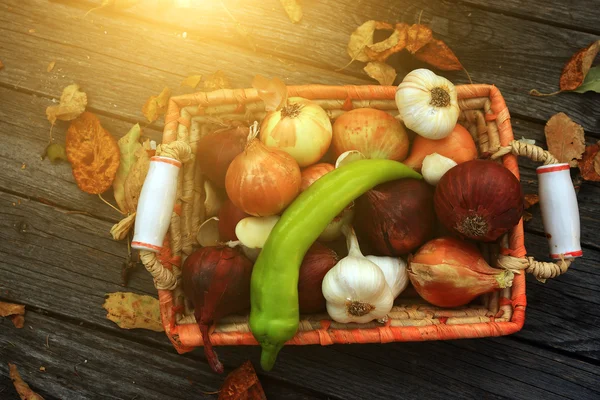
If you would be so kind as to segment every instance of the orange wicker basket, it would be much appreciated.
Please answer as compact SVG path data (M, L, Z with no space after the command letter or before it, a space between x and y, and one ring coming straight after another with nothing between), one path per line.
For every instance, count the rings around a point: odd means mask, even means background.
M378 343L469 338L508 335L520 330L524 324L526 303L525 274L515 276L513 287L483 296L468 306L452 309L441 308L430 305L418 297L398 297L386 323L373 322L365 324L341 324L331 320L327 314L301 316L299 331L287 344L294 345L349 343ZM178 352L183 353L203 344L202 335L184 298L179 279L182 259L191 253L196 245L196 234L202 221L211 216L211 211L204 208L205 188L202 176L193 158L183 166L179 175L178 194L165 244L157 258L154 253L142 252L142 261L153 276L158 290L163 324L167 335ZM496 159L501 162L518 178L519 173L516 155L523 155L547 164L557 162L552 156L538 147L514 141L508 109L499 90L493 85L458 85L457 90L461 112L459 122L469 130L477 144L481 157ZM188 143L193 154L196 150L196 143L203 135L217 128L222 120L259 121L265 116L264 104L254 89L222 90L172 97L165 120L163 145L178 141ZM396 87L390 86L338 86L304 85L288 87L290 96L298 96L314 100L324 108L332 120L351 108L368 107L380 109L394 115L398 114L394 99ZM491 266L507 266L533 273L541 280L558 275L568 268L569 262L564 260L558 264L541 263L525 257L523 225L522 221L497 243L479 247ZM258 345L249 328L247 314L226 317L211 329L211 340L214 345Z

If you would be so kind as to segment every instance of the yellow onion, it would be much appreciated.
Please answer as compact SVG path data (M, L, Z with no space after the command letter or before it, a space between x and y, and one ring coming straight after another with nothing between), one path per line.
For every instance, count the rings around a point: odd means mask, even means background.
M266 146L283 150L294 158L301 167L308 166L317 162L325 155L331 143L332 135L332 125L326 112L317 104L307 99L296 97L289 98L285 106L278 110L268 113L264 119L261 128L260 139Z

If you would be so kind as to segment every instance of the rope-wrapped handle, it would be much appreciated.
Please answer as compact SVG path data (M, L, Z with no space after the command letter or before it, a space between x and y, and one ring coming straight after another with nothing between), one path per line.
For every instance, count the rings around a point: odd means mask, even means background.
M502 255L498 261L498 265L504 268L515 270L523 270L535 276L539 281L544 282L549 278L553 278L565 273L573 261L572 254L581 252L574 252L562 253L557 256L553 255L554 258L560 258L560 261L554 262L544 262L536 261L533 257L519 258ZM549 152L538 146L522 142L513 139L507 146L503 146L495 153L490 158L497 159L507 154L526 157L533 161L542 163L546 166L556 164L560 164L560 161ZM546 226L546 221L552 220L547 209L542 208L542 215ZM565 165L559 169L568 171L569 165ZM577 213L571 213L571 218L579 218ZM558 212L569 215L569 211L559 210ZM573 186L569 176L567 179L569 184ZM547 234L548 239L551 243L551 235ZM576 239L571 242L578 242L578 234ZM565 191L564 196L571 194ZM540 191L540 197L544 194ZM574 199L575 204L576 206L576 197ZM548 230L550 227L544 227ZM574 198L574 190L572 194Z

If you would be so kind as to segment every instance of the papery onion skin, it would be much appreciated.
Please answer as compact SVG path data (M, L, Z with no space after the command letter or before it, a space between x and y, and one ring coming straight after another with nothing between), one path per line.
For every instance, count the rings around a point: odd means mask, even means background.
M421 180L411 179L402 179L379 185L366 193L356 201L356 213L354 222L361 245L370 248L374 255L399 256L407 253L415 249L431 237L434 229L435 217L433 210L433 190L428 184Z
M422 169L422 163L425 157L431 154L436 153L453 160L458 164L475 159L478 155L477 147L470 133L461 124L456 124L453 130L449 135L442 139L437 140L425 138L417 135L413 142L410 154L404 161L405 164L418 171Z
M206 176L216 185L222 188L225 187L225 179L228 167L235 157L243 151L246 144L248 133L248 127L240 126L239 127L224 129L209 133L201 138L197 144L197 159L200 172Z
M300 268L298 286L299 307L300 313L307 314L322 312L326 310L326 301L320 289L324 278L327 272L336 265L339 259L335 251L317 242L315 242L309 249L304 257Z
M229 167L226 177L226 187L227 195L236 207L253 216L268 216L277 214L293 201L299 192L301 177L300 169L297 162L288 154L281 150L267 147L255 138L247 145L246 149L233 160Z
M296 97L288 98L287 104L280 110L268 113L261 124L260 139L266 146L280 149L291 155L298 163L302 167L314 164L324 156L330 146L332 138L332 127L328 114L317 104L307 99Z
M336 119L333 126L333 137L332 144L333 154L336 159L344 152L356 149L369 159L389 159L399 161L404 160L408 154L409 140L404 126L388 113L380 110L369 108L360 108L346 112Z
M494 241L517 225L522 216L524 208L523 193L519 180L510 171L500 164L492 161L478 160L474 160L457 165L449 170L441 179L436 187L434 202L435 210L438 218L446 228L463 238L489 242Z
M242 210L235 206L228 198L223 204L218 214L218 220L219 239L223 242L239 240L234 232L238 222L243 219L250 216Z
M311 184L327 173L335 169L334 165L327 163L318 163L310 166L301 171L301 177L300 192L302 192L308 188Z
M480 295L502 289L511 286L514 275L511 271L491 268L485 261L475 246L467 242L451 237L445 237L431 240L419 249L414 256L409 259L408 271L410 280L418 294L429 303L441 307L457 307L467 304Z

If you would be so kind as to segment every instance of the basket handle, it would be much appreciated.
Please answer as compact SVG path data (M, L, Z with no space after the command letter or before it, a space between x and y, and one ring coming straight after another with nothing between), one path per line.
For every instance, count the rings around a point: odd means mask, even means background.
M500 256L498 263L502 267L515 270L523 270L535 276L539 281L544 282L549 278L553 278L566 272L572 263L574 258L582 255L580 243L579 218L576 195L570 176L570 165L561 163L552 154L538 146L513 140L508 145L501 147L490 159L497 159L507 154L526 157L535 162L543 163L544 167L538 167L538 175L540 183L539 196L544 226L551 250L552 258L559 260L555 262L545 262L537 261L532 257L519 258L507 255Z

